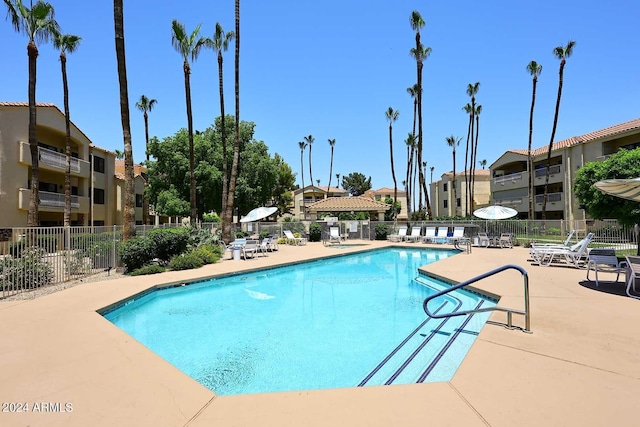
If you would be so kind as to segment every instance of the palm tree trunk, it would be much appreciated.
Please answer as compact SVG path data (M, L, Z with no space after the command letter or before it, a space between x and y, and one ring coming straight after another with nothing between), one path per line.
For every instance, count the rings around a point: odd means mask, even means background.
M423 165L422 164L423 140L422 106L422 70L423 66L422 61L418 61L418 85L419 89L418 96L418 165ZM425 177L421 166L419 166L419 178L421 189L424 194L424 199L426 203L427 211L427 219L432 220L432 214L431 207L427 190Z
M456 174L455 164L456 164L455 148L454 147L453 154L453 192L454 196L453 205L453 212L454 212L453 216L457 216L457 195Z
M63 99L65 114L65 151L66 155L65 174L65 196L64 219L64 227L70 227L71 205L71 185L70 181L71 163L71 148L70 125L70 117L68 95L68 85L66 69L66 56L63 51L60 56L63 85Z
M467 192L469 199L469 205L470 213L474 212L473 206L474 202L472 192L473 171L474 147L475 125L475 99L476 98L472 97L471 125L471 134L470 143L471 141L469 172L470 175L467 184Z
M394 222L397 218L397 211L396 207L397 199L397 183L395 174L394 161L393 153L392 134L392 126L390 123L389 128L390 152L391 169L393 182L394 182L394 195L392 207L393 211L393 216Z
M195 224L197 215L196 202L195 179L195 163L194 152L193 129L192 110L191 106L190 83L190 68L188 63L186 60L183 65L184 70L185 88L186 104L188 124L189 149L190 181L190 220L191 224Z
M528 181L529 193L529 215L528 213L529 220L535 219L534 214L534 199L533 176L534 172L531 151L532 146L533 124L533 116L535 104L536 90L537 83L537 79L534 75L533 81L532 98L530 113L529 128L528 155L528 165L529 177Z
M145 190L145 194L143 196L143 220L145 225L149 225L150 221L149 220L149 201L146 189L147 189L148 185L147 179L145 179L144 186ZM148 119L148 114L146 110L145 110L143 115L145 128L145 147L146 159L148 163L150 159L149 150L149 142Z
M545 183L543 200L542 213L542 220L546 220L546 208L548 193L548 184L550 173L550 164L552 148L556 130L563 85L563 70L566 62L563 58L560 64L559 75L559 79L557 99L555 109L554 119L550 141L548 149L546 166Z
M331 181L332 173L333 156L334 152L334 148L335 147L331 146L331 150L330 169L329 180L327 188L327 193L325 194L325 198L327 198L329 194Z
M412 211L411 199L412 195L411 190L411 161L412 149L411 145L407 145L407 159L405 187L406 193L407 217L409 220L411 217L411 209Z
M469 119L468 132L467 136L465 154L465 165L464 169L465 183L465 217L469 217L469 205L470 207L469 198L469 182L468 171L469 149L469 143L471 134L472 124L472 117L470 112Z
M123 134L125 165L125 202L123 224L123 242L136 235L135 226L135 199L134 176L133 158L131 136L126 67L123 14L123 0L114 0L114 11L115 43L119 83L120 98L121 120L123 130Z
M315 190L313 182L312 169L311 153L312 149L312 145L310 142L309 147L309 162L310 174L310 178L312 190L312 203L316 201L315 196Z
M475 139L475 144L473 152L473 158L471 166L471 211L473 211L475 207L474 205L475 201L474 197L475 187L475 175L477 159L477 151L479 131L479 115L475 115L476 120Z
M302 189L302 202L303 218L307 218L306 217L304 210L305 203L304 194L304 187L305 189L304 182L304 176L303 157L304 151L305 150L301 149L301 169Z
M240 143L240 134L239 130L240 116L240 94L239 77L240 55L240 0L235 0L235 70L234 74L235 80L235 129L234 150L232 168L230 177L226 211L226 215L230 224L233 218L233 209L236 181L238 170Z
M39 225L39 157L36 126L37 121L36 100L36 67L38 52L36 44L32 41L27 45L28 55L28 71L29 75L28 90L29 117L28 132L30 151L32 163L31 192L27 222L28 227L34 227Z
M221 214L221 218L223 233L227 242L230 240L230 225L231 219L226 216L226 209L228 194L228 184L229 176L227 155L226 133L224 103L223 80L223 61L222 52L218 52L219 91L221 118L222 155L223 162L222 167L222 191Z

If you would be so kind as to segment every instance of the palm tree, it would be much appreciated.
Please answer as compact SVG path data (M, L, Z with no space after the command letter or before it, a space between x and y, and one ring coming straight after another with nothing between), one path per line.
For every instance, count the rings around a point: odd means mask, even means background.
M329 143L331 149L330 168L329 181L327 189L327 195L326 193L325 198L327 197L328 193L330 190L331 179L332 173L332 169L334 153L334 148L336 141L335 139L328 139L328 143Z
M136 233L135 224L135 197L134 174L133 157L130 124L130 119L126 65L124 31L123 6L123 0L114 0L115 48L116 52L119 83L121 118L123 132L124 151L125 165L125 202L123 224L123 241L127 241L130 238L134 237Z
M532 92L532 99L530 112L529 125L528 156L528 162L527 164L529 175L528 185L529 189L529 211L528 216L530 220L534 219L534 206L533 169L532 155L531 154L533 129L533 117L535 104L537 80L542 70L542 66L535 61L531 61L526 68L527 72L532 76L533 85Z
M417 97L418 91L418 87L417 83L407 88L407 91L413 100L413 122L412 133L415 137L416 126L417 112L417 104L418 102Z
M116 159L120 159L118 160L124 159L124 152L118 149L117 149L114 151Z
M312 189L312 199L314 203L315 201L315 189L313 184L312 167L311 155L312 145L315 139L312 135L311 135L304 137L304 139L309 148L309 159L310 177Z
M417 110L418 101L417 98L418 91L418 87L417 83L407 88L407 91L413 100L413 124L412 131L413 141L411 149L410 157L413 159L415 152L417 149L416 128ZM419 173L416 168L414 175L413 164L413 160L411 163L411 168L408 172L407 177L409 190L413 199L413 190L415 187L415 180ZM420 200L419 205L422 205L421 189L418 191ZM411 206L407 205L408 212L408 216L410 218Z
M468 206L469 208L469 185L470 187L468 172L469 151L472 123L473 123L472 110L471 104L467 103L462 109L468 114L469 118L468 131L466 140L465 159L464 173L465 179L465 217L469 216Z
M240 132L239 128L240 122L240 79L239 74L240 52L240 0L235 0L235 62L234 69L235 91L235 124L234 129L235 133L234 142L234 150L232 164L231 174L229 178L228 197L227 197L225 217L228 219L228 225L223 224L223 239L227 241L231 239L231 223L233 216L233 209L236 183L238 172L238 166L240 150Z
M65 117L65 128L66 132L65 147L66 158L65 177L65 196L64 219L64 227L70 226L71 206L71 184L70 180L71 168L71 147L70 124L70 117L68 97L68 84L66 68L66 52L73 53L79 45L81 40L79 36L64 34L56 32L53 39L54 47L60 50L60 58L63 86L63 90Z
M414 155L416 143L416 139L414 134L409 133L405 142L407 149L407 155L406 180L406 192L407 214L410 219L412 210L412 205L411 201L413 196L412 175L413 166L414 160Z
M395 222L397 216L397 211L396 207L397 199L397 183L395 173L393 153L392 130L393 124L397 119L399 115L399 111L389 107L385 113L385 115L389 123L389 130L390 152L390 157L392 177L394 184L393 212L393 217Z
M306 218L306 215L304 211L305 202L304 193L304 172L303 159L304 151L307 145L306 143L301 141L302 142L298 142L300 150L301 150L301 170L302 188L301 186L302 192L302 200L303 218Z
M337 184L339 187L340 183L340 174L338 173L334 176L336 176L337 183L339 184Z
M471 203L470 208L472 212L474 209L475 177L475 173L476 169L475 167L477 159L478 138L479 134L479 117L482 111L482 106L477 104L474 114L476 123L475 136L475 143L474 147L472 151L472 155L473 155L470 166L472 167L471 174Z
M431 183L433 183L433 174L435 167L433 166L430 167L431 177Z
M218 70L220 107L221 115L221 130L223 167L222 176L222 201L221 205L223 234L226 226L229 234L228 239L230 239L230 230L231 218L226 217L226 207L228 196L228 191L229 175L227 157L226 132L224 104L223 77L223 57L222 53L227 51L230 42L235 36L233 31L225 33L221 24L217 22L213 39L206 39L206 45L214 50L217 54Z
M190 175L190 220L193 225L196 221L196 199L195 176L194 154L193 125L190 86L190 71L189 56L193 62L197 59L201 48L205 45L205 38L199 37L200 23L190 35L187 33L183 24L176 20L172 20L172 44L176 50L183 58L183 65L185 88L186 105L188 125L189 149Z
M488 160L484 159L480 161L479 162L479 163L483 170L484 170L487 163L487 161Z
M449 147L452 147L453 159L453 190L454 198L453 202L454 210L454 216L458 215L457 214L457 197L456 174L456 146L458 146L462 138L457 138L452 135L446 138L446 142Z
M546 206L548 194L548 187L551 153L556 130L562 92L563 82L563 75L566 59L572 55L576 42L570 39L566 46L557 46L553 51L555 57L560 60L558 92L554 115L554 119L550 141L548 149L546 167L545 185L544 190L542 213L542 219L546 220Z
M476 109L475 102L475 95L479 92L480 82L469 83L466 90L467 95L471 98L470 119L471 130L470 131L470 139L471 145L469 161L470 174L469 179L467 182L467 194L469 198L469 203L468 205L471 211L473 211L473 198L472 189L474 177L473 175L474 161L474 142L475 128L474 126Z
M417 64L417 90L418 134L417 161L419 165L422 161L423 139L422 116L422 95L423 91L422 84L422 78L423 60L426 59L431 52L431 48L424 48L421 42L420 30L424 27L425 22L418 11L414 10L411 14L410 19L410 27L416 32L415 37L416 47L411 49L411 53ZM421 168L419 174L419 178L421 189L424 193L427 206L428 219L432 219L431 208L426 188L425 178Z
M320 186L320 179L316 179L317 185Z
M49 3L39 0L29 8L23 4L22 0L5 0L14 30L27 34L29 41L27 46L28 60L28 95L29 113L28 136L32 164L31 185L31 195L27 220L28 227L38 226L39 222L39 164L38 147L36 127L37 123L36 98L36 72L38 52L37 42L48 42L49 38L59 33L59 26L54 18L54 7Z
M148 120L148 112L152 111L153 108L158 101L155 99L150 99L143 94L140 98L136 105L139 111L143 112L144 123L145 127L145 144L146 160L149 161L149 154L148 147L149 143Z

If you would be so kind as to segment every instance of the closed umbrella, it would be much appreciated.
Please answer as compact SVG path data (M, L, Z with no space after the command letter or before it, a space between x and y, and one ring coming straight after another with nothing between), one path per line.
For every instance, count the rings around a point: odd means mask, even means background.
M511 208L501 206L493 205L494 206L489 206L475 210L473 213L474 216L484 219L498 220L503 219L507 219L513 217L517 215L517 211Z
M252 210L240 220L241 223L257 221L261 219L265 218L271 215L277 211L278 207L259 207Z
M634 201L640 202L640 178L635 178L633 179L611 179L599 181L594 184L595 187L607 194Z

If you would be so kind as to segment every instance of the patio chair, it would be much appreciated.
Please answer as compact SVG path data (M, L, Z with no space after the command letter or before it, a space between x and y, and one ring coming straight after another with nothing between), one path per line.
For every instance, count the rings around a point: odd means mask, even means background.
M635 283L636 279L640 279L640 256L625 256L626 261L628 266L627 279L627 283L626 292L628 296L633 298L640 299L640 295L634 295L631 293L631 289L633 286L633 292L637 294Z
M442 244L447 242L448 236L448 227L444 226L446 227L440 226L442 227L438 227L436 235L434 239L433 240L435 243Z
M400 227L397 234L392 234L387 236L387 240L394 242L400 242L404 240L407 235L407 228L406 226L404 227Z
M588 253L587 275L585 279L589 280L589 274L592 268L595 272L595 279L596 287L599 287L598 272L607 272L616 273L616 277L615 282L618 282L620 272L626 272L628 266L626 261L619 261L616 255L614 248L592 248Z
M534 258L534 262L542 266L549 266L555 261L564 261L568 264L579 268L587 262L588 256L587 248L594 236L594 233L589 233L584 239L567 249L547 248L535 253Z
M513 248L512 238L512 234L510 233L501 233L498 243L501 249L502 248Z
M427 226L425 231L425 235L422 238L422 242L425 243L431 242L436 236L436 227L431 226Z
M485 232L479 232L478 235L478 246L484 247L486 248L490 246L491 245L491 241L487 233Z
M569 249L571 240L576 232L577 231L572 229L565 241L561 244L553 243L555 244L550 244L538 243L532 242L530 248L530 253L533 251L542 249L546 248L550 248Z
M284 230L284 233L288 244L297 245L302 245L306 244L306 238L300 237L295 237L293 233L289 230Z
M261 246L258 240L246 240L246 242L241 248L241 252L242 258L246 260L249 253L253 259L262 251Z
M341 240L340 228L338 227L330 227L330 230L328 243L336 243L341 244Z
M454 242L459 240L464 239L464 227L454 227L453 235L449 237L447 237L447 242L450 243L454 243Z
M408 243L410 241L417 242L422 237L421 234L421 227L419 226L414 226L413 228L412 226L411 234L405 237L405 239Z

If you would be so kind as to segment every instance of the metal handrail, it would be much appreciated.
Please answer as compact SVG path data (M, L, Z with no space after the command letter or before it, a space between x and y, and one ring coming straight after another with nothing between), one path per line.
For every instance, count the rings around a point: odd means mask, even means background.
M438 319L490 311L502 311L507 312L507 328L512 329L516 329L512 323L512 313L520 314L525 316L525 328L522 330L527 333L532 333L530 326L529 294L528 277L528 273L522 267L512 264L508 264L475 277L432 295L426 298L423 303L423 308L426 314L430 317ZM508 269L516 269L523 275L524 295L524 311L506 308L497 306L442 314L434 314L430 312L427 306L429 301L448 293L464 287L470 284L494 275Z

